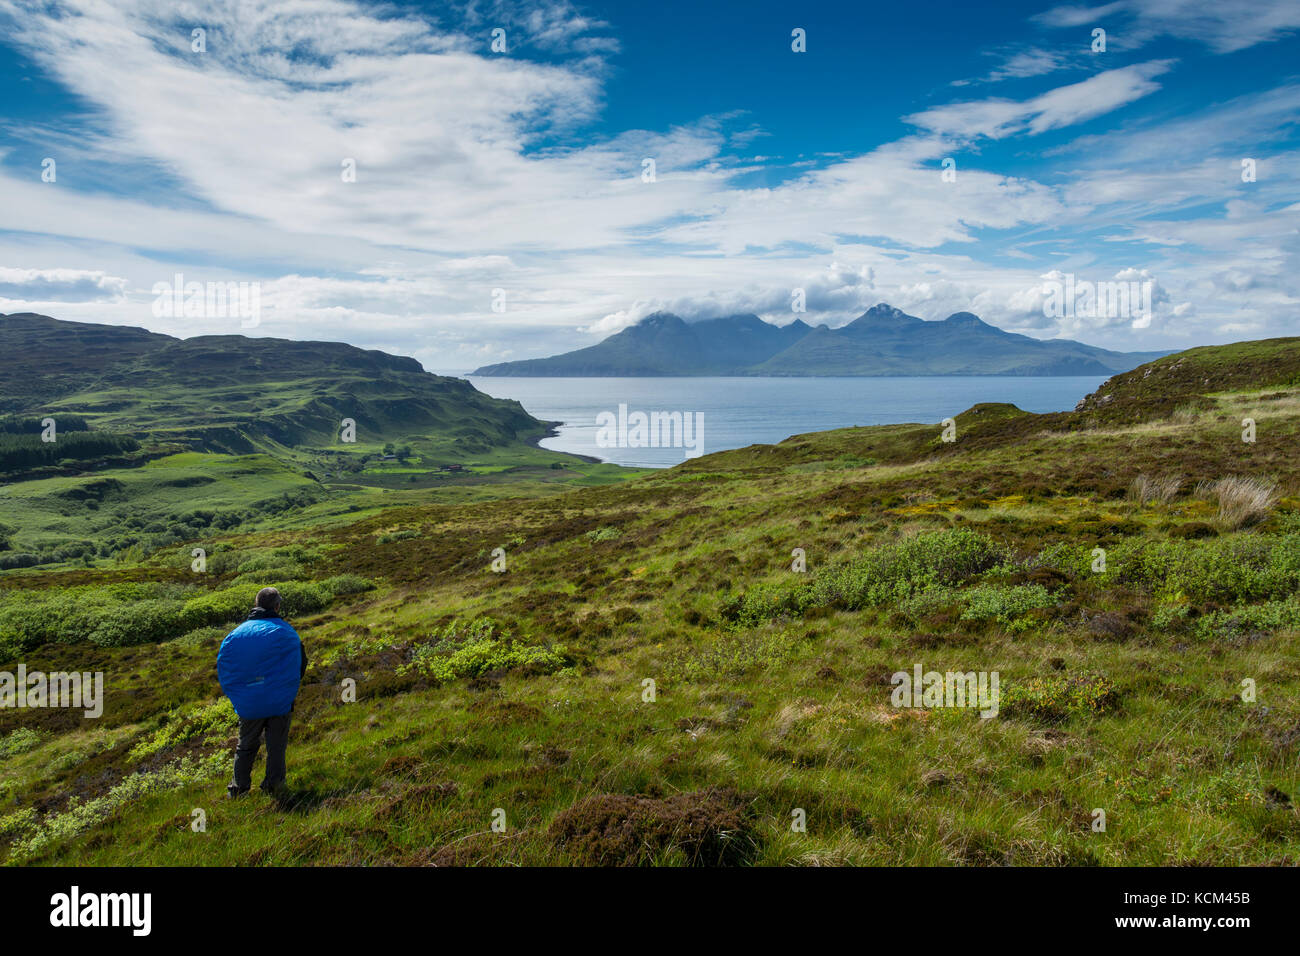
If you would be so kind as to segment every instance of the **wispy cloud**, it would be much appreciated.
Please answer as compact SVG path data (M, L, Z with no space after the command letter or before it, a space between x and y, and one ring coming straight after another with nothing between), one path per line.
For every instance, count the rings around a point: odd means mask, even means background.
M1105 19L1114 18L1119 28L1112 31L1119 49L1134 49L1158 37L1167 36L1201 43L1218 53L1229 53L1279 39L1300 30L1300 5L1291 0L1257 0L1245 6L1214 0L1120 0L1099 6L1061 5L1037 15L1032 19L1043 26L1057 28L1088 26L1106 27Z
M906 122L939 134L969 140L981 137L999 139L1017 135L1034 135L1083 122L1111 112L1159 89L1155 78L1169 71L1173 65L1172 60L1154 60L1106 71L1080 82L1056 88L1026 100L992 98L944 105L904 117Z

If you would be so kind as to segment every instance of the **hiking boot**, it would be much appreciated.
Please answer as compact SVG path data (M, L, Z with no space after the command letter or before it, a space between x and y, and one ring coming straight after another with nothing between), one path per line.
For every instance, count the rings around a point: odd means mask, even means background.
M228 799L233 799L245 795L250 791L247 787L242 789L233 783L227 786L227 795Z

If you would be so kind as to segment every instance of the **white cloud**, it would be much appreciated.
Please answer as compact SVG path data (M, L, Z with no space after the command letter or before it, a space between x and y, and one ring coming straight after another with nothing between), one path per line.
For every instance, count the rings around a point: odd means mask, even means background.
M61 268L39 270L0 267L0 299L18 302L70 302L119 301L126 291L127 281L121 277L110 276L103 272Z
M1029 99L1020 101L1002 98L993 98L938 106L903 118L906 122L938 134L965 140L980 138L1001 139L1015 135L1033 135L1079 123L1103 115L1149 94L1161 87L1153 79L1167 72L1174 65L1172 60L1154 60L1103 72L1075 84L1059 87Z
M976 79L959 79L949 84L955 87L967 86L977 83L992 83L1043 76L1057 71L1095 68L1099 62L1086 45L1081 44L1076 47L1064 47L1046 48L1037 46L992 50L987 52L998 59L998 64L985 75Z

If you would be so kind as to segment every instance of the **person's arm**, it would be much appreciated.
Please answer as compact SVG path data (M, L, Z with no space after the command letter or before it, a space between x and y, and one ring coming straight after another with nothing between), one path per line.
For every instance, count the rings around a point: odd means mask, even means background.
M308 659L303 642L300 640L300 654L301 658L300 665L300 682L305 675L308 664Z

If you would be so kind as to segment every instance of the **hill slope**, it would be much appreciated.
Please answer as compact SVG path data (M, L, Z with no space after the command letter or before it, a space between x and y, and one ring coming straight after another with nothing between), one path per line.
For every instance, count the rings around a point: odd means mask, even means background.
M490 398L462 379L427 374L415 359L334 343L207 335L183 340L138 329L60 321L46 316L20 314L0 317L0 552L0 571L75 563L90 566L206 534L343 514L406 500L457 499L551 493L566 485L621 481L637 472L537 447L550 426L529 416L517 402ZM42 442L42 422L51 417L57 424L57 441ZM355 421L355 441L344 441L343 420Z
M1166 353L1119 353L1067 340L1041 340L996 329L969 312L958 312L942 321L928 322L881 303L844 327L831 329L824 325L813 328L798 320L780 328L751 315L739 315L688 324L675 315L659 312L593 346L554 357L495 364L478 369L474 374L489 376L651 376L738 375L802 376L1045 375L1094 375L1125 371Z
M360 442L374 442L416 431L432 433L469 453L544 435L547 426L526 413L517 402L490 398L462 379L427 374L416 360L343 344L235 336L200 336L182 340L140 329L63 321L29 313L0 316L0 347L7 359L0 369L0 413L39 415L63 412L83 415L96 428L148 435L201 450L246 453L271 442L289 446L336 443L342 418L354 418Z
M107 682L103 717L88 721L66 708L0 709L0 855L5 862L122 865L458 864L1293 865L1300 856L1300 705L1300 459L1300 339L1282 339L1180 353L1107 381L1075 411L1039 416L994 403L960 414L954 443L933 423L846 429L710 455L631 482L532 500L410 505L320 526L300 523L265 534L209 534L210 573L190 574L190 542L117 567L10 576L0 614L0 663L22 659L30 670L102 670ZM234 722L211 673L216 645L257 587L277 583L312 659L293 717L287 796L226 801ZM895 674L998 672L998 714L894 698ZM188 827L193 807L208 810L208 832L198 839ZM1257 422L1257 441L1242 442L1242 418ZM508 570L491 569L495 547L507 550ZM1244 700L1244 676L1259 694Z

